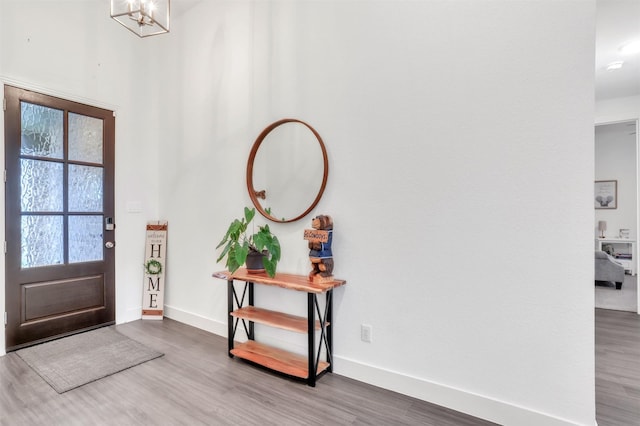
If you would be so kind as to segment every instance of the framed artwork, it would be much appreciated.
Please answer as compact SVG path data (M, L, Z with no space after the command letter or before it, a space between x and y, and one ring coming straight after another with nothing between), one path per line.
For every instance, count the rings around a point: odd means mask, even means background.
M608 180L604 181L595 181L594 193L595 209L616 209L618 204L617 193L617 180Z

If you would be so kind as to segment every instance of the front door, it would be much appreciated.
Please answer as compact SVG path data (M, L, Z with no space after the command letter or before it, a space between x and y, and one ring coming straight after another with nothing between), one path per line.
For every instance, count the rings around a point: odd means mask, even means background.
M5 85L5 175L6 239L5 248L6 282L6 348L12 350L72 333L114 323L115 319L114 246L114 144L115 122L114 112Z

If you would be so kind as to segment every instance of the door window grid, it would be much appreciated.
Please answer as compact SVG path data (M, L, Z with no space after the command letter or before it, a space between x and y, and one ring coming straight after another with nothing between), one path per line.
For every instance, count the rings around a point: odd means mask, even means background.
M22 101L21 106L21 178L21 268L29 268L67 263L77 263L103 260L103 194L104 190L103 153L103 120L95 118L29 103ZM64 129L68 129L68 138L64 133ZM65 127L65 118L69 121ZM65 139L68 143L65 150Z

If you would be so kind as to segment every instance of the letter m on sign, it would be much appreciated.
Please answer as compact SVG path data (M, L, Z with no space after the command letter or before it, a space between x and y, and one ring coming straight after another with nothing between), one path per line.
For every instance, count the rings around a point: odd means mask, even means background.
M153 277L149 276L148 279L148 284L147 291L151 292L152 291L159 292L160 290L160 281L161 277L156 277L156 281L154 283Z

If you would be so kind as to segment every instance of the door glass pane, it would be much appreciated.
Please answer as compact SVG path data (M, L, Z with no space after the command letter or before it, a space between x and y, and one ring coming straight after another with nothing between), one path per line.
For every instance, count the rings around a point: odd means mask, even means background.
M21 219L21 264L22 268L62 264L64 260L63 245L63 216L59 215L43 216L23 215Z
M63 155L63 111L25 102L21 102L21 155L28 155L60 159Z
M68 158L72 161L81 161L102 164L103 144L103 120L74 113L69 113L68 117L69 123L69 149Z
M103 226L103 215L92 215L90 216L69 216L69 263L96 261L103 260L102 234Z
M85 166L70 164L68 169L69 175L68 183L69 203L69 211L74 212L102 212L103 206L103 170L101 167Z
M49 161L45 161L25 159L20 159L21 169L21 210L24 212L61 212L63 209L63 164Z

